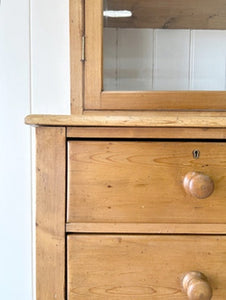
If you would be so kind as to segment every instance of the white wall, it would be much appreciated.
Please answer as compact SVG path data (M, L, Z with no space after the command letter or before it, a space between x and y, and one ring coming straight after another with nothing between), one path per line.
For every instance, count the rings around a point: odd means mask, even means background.
M1 109L0 126L0 138L1 142L0 153L0 188L1 192L0 205L0 235L1 239L0 256L0 294L1 299L14 300L12 299L31 300L31 209L30 150L30 129L24 125L23 120L25 115L30 113L29 62L29 5L28 0L23 0L19 1L11 0L6 1L2 0L0 8L0 105Z
M32 113L51 114L70 114L70 99L69 54L69 0L31 0L31 44L32 76Z
M104 28L104 89L108 90L226 90L226 30L186 30L146 29Z
M34 172L34 149L34 131L24 124L24 116L31 113L57 113L64 114L69 113L70 102L69 95L69 31L68 26L69 22L68 1L52 0L23 0L1 0L0 9L0 105L1 109L0 126L0 188L1 192L0 203L0 236L1 240L0 255L0 298L7 300L32 300L32 243L33 237L32 222L32 194L31 183L35 181L31 176Z

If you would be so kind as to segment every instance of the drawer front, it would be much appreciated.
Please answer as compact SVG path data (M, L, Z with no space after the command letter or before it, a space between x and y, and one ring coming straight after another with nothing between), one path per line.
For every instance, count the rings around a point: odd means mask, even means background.
M87 235L68 235L68 294L69 300L98 299L108 300L125 299L141 300L142 299L152 299L177 300L188 299L187 295L182 291L182 286L181 282L183 277L187 272L194 271L202 272L207 277L213 292L213 300L226 300L226 250L226 236L183 236L127 235Z
M70 141L68 145L68 205L67 222L102 222L169 223L221 223L226 222L226 150L225 143L201 142L187 142L105 141ZM195 172L207 175L214 181L214 191L208 198L198 199L185 191L183 184L185 176L191 172ZM197 150L197 157L192 153Z

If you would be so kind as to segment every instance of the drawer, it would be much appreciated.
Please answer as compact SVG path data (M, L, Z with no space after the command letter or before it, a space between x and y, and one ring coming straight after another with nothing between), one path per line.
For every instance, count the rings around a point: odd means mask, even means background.
M68 300L97 299L109 300L124 299L131 299L135 300L148 299L180 300L188 298L182 289L182 280L185 274L191 271L195 271L202 272L207 278L213 292L213 300L226 300L226 250L226 236L193 236L141 235L68 235Z
M218 142L142 141L125 141L77 140L68 142L68 187L67 222L86 222L163 223L226 223L226 150L225 143ZM184 178L193 171L214 181L214 191L208 198L200 199L184 190ZM202 184L200 188L202 192Z

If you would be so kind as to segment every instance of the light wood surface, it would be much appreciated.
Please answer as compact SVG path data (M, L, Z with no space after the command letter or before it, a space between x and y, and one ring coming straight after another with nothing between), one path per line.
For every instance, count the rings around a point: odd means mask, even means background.
M226 6L224 0L210 1L212 0L192 0L188 1L184 0L178 2L177 0L161 0L161 4L158 0L116 0L112 1L108 0L105 9L112 10L132 10L133 16L129 18L105 18L105 27L136 28L142 28L187 29L226 29Z
M73 115L28 115L25 119L25 123L29 125L38 125L61 126L96 126L105 127L109 126L124 127L129 127L133 126L142 127L195 127L202 128L200 127L211 128L226 128L226 112L195 112L191 113L185 112L157 112L143 113L135 114L128 113L123 115L104 112L106 113L96 114L91 113L88 115L81 116Z
M226 195L225 180L226 160L225 162L226 148L226 143L190 142L150 142L118 141L69 141L68 149L68 222L101 222L150 223L226 223L225 203L224 199ZM185 193L183 186L183 180L187 173L192 171L203 172L213 178L215 185L215 192L206 199L199 200ZM195 160L192 153L197 148L200 152L200 158Z
M100 94L101 109L135 110L202 110L226 110L226 100L225 102L226 92L224 91L137 91L109 92L105 91Z
M83 62L81 61L82 57L82 37L84 34L84 22L83 1L79 0L70 0L70 59L71 81L71 114L82 114L83 108Z
M67 138L79 138L77 137L85 138L139 138L144 139L148 138L161 139L159 138L166 139L172 138L179 139L201 139L199 140L208 139L226 139L226 129L212 128L162 128L154 127L150 128L140 127L141 128L133 127L104 127L100 128L96 127L67 127Z
M42 127L37 129L36 143L37 147L36 158L37 156L36 165L36 217L36 292L36 300L44 300L57 299L61 300L65 299L65 171L66 167L65 156L65 128L56 128Z
M102 56L102 47L103 41L102 37L103 19L103 1L97 0L85 0L85 18L86 22L85 26L86 44L86 50L85 57L86 55L85 72L85 109L98 109L100 106L100 92L102 89L103 82L102 81Z
M163 223L165 224L158 223L154 224L148 223L66 223L66 231L69 233L129 233L136 234L134 233L141 234L178 234L226 234L226 224L173 224Z
M142 300L140 299L184 300L188 299L184 293L181 284L181 280L186 274L192 270L198 270L206 275L213 290L213 300L225 300L226 296L226 273L225 269L226 259L226 236L169 236L165 235L159 236L151 235L68 235L68 292L69 300L98 299L118 300L125 299Z

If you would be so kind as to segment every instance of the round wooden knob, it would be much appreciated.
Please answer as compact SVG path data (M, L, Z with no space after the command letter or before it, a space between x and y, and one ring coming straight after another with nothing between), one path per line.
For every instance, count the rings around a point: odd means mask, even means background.
M214 183L212 179L207 175L201 173L195 172L190 172L185 175L183 183L184 187L184 188L186 192L194 197L199 199L203 199L208 197L213 193L214 189Z
M185 292L190 300L210 300L212 297L212 289L208 282L208 281L204 274L203 274L199 272L189 272L183 277L182 284L184 292Z

